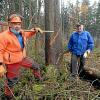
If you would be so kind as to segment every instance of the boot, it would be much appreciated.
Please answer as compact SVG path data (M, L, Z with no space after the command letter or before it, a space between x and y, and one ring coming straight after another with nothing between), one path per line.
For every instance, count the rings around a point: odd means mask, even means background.
M13 100L13 87L4 86L6 87L4 89L6 100Z
M40 70L33 70L33 73L36 81L43 81L43 79L41 75Z
M5 96L6 100L14 100L13 97L14 96L9 96L7 95Z

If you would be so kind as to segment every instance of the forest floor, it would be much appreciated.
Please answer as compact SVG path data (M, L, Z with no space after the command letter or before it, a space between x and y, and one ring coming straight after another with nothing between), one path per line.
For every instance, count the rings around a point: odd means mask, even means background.
M93 78L84 74L83 76L78 79L75 79L70 76L69 65L71 57L71 55L69 54L65 54L67 55L64 55L62 60L60 62L60 66L59 71L57 67L59 66L50 65L47 67L45 69L44 67L42 72L45 77L45 79L43 82L35 81L34 77L31 72L31 70L22 70L22 74L23 73L20 78L20 82L19 80L18 85L15 86L15 89L14 100L100 100L100 80L96 78ZM100 49L96 50L90 55L89 56L86 60L86 67L94 68L100 70ZM1 97L2 97L4 93L3 90L4 83L1 79L0 81L0 87L1 87L0 91ZM0 99L1 100L6 100L4 99Z
M70 79L70 76L69 77L68 76L69 80L67 78L67 83L66 81L67 85L65 86L69 87L67 89L69 92L68 99L66 100L100 100L100 79L97 78L99 77L95 77L91 75L87 74L83 72L80 78L77 80L74 79L74 81ZM100 73L100 50L98 50L100 49L96 50L90 55L89 56L86 60L86 62L85 67L92 68L98 70ZM65 61L70 62L70 55L65 55L65 58L64 56Z

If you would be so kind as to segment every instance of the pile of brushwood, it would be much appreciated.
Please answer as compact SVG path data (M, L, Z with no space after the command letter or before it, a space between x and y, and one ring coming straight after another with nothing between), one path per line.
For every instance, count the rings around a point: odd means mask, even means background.
M22 69L21 75L18 83L15 87L15 92L14 96L15 100L100 100L100 90L98 89L100 86L100 72L99 74L100 68L100 52L96 50L87 58L85 68L83 73L81 74L79 79L75 79L70 76L69 66L70 60L70 54L66 56L67 55L64 55L60 64L61 64L61 67L59 68L56 67L58 66L52 65L40 67L42 68L42 73L44 77L44 81L42 82L37 81L39 80L35 80L34 76L32 74L31 70L28 70ZM0 82L1 87L0 92L0 94L2 97L4 92L3 88L4 82L3 84L4 80L5 79L1 79ZM89 67L91 69L92 67L92 72L90 69L89 71ZM94 72L97 71L96 73ZM94 70L95 69L97 70Z

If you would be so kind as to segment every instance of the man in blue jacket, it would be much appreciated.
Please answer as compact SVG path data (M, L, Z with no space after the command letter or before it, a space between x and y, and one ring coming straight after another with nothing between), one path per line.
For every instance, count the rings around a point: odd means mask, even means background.
M93 50L94 44L93 38L92 37L88 31L84 31L84 26L81 24L77 24L76 27L76 31L72 33L72 34L69 40L68 45L68 51L70 51L72 55L71 56L71 69L72 77L73 75L76 79L77 78L79 74L80 74L83 69L85 63L85 59L89 53Z

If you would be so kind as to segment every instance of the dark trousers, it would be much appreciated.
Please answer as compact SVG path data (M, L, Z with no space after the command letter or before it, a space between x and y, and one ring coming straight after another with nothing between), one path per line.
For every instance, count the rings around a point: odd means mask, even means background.
M78 56L73 54L71 56L71 68L70 68L72 76L78 76L83 70L85 63L85 57L84 59L83 55Z

